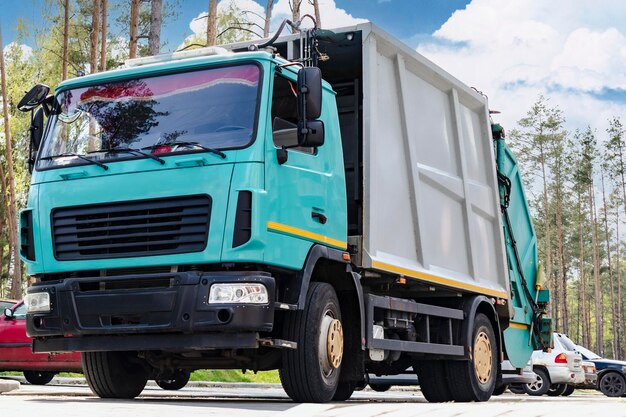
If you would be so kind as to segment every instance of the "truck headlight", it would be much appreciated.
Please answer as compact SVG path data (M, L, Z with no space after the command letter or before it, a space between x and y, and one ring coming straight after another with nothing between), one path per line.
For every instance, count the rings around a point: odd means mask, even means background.
M48 292L41 292L35 293L27 294L24 299L24 304L26 305L26 309L27 313L46 312L51 311L50 296Z
M229 284L224 283L220 284L213 284L210 289L209 298L209 304L228 304L235 303L258 304L264 304L268 303L268 294L267 289L263 284L253 283L237 283Z

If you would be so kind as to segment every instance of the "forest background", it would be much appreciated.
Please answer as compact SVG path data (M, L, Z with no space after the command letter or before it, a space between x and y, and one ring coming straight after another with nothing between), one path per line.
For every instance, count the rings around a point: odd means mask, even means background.
M625 221L626 217L626 153L625 132L619 112L596 124L571 129L565 113L551 101L550 91L537 90L535 102L509 130L507 140L517 153L526 182L528 199L533 211L540 258L546 273L545 285L552 293L550 312L557 330L569 334L573 339L607 357L626 358L626 323L624 319L626 271ZM28 135L30 116L16 110L16 103L35 82L55 86L65 78L117 68L128 58L158 54L167 46L167 50L189 48L269 37L275 0L268 0L252 10L239 8L235 2L207 0L207 12L195 19L194 25L203 27L173 45L164 45L160 37L163 29L185 5L183 0L43 0L41 13L43 26L24 20L15 21L16 40L4 46L0 35L1 100L0 160L0 297L20 298L29 282L19 257L18 211L26 205L30 176L27 165L29 144ZM290 16L294 22L306 13L311 13L324 28L324 12L317 0L288 0ZM35 48L25 47L22 41L27 38L34 42Z

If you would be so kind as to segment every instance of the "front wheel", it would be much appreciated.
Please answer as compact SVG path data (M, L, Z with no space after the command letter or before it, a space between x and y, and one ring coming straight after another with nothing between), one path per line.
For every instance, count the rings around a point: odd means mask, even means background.
M55 374L54 372L38 371L24 371L23 373L25 378L30 384L35 385L46 385L54 378Z
M282 385L288 396L295 402L312 402L319 403L331 401L337 391L343 356L343 330L339 302L334 288L326 283L312 282L308 290L306 302L304 310L287 313L284 324L284 333L287 340L297 342L297 349L286 349L283 353L282 363L279 373ZM346 397L347 393L342 393L341 397Z
M610 372L603 375L600 380L598 385L601 392L605 395L609 397L620 397L626 393L626 382L624 376L616 372Z
M134 398L142 392L147 382L149 374L147 368L143 365L135 352L83 352L81 355L84 374L90 389L101 398L130 399Z

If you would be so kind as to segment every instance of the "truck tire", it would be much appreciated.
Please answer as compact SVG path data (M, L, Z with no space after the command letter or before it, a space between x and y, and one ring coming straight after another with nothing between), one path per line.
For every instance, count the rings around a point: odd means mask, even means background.
M445 402L452 401L453 398L448 385L445 366L444 362L440 360L420 360L415 363L414 368L416 369L419 381L421 391L425 398L429 402Z
M495 388L492 394L493 396L497 396L501 395L505 392L508 387L508 385L506 384L501 384Z
M24 371L23 373L25 378L30 384L35 385L45 385L51 381L54 378L55 374L54 372L40 371Z
M148 379L149 373L146 368L139 363L135 352L83 352L81 355L84 374L90 389L101 398L128 399L136 398L144 389Z
M619 373L615 372L606 372L600 379L598 386L601 392L605 395L609 397L620 397L626 393L626 381L623 375Z
M356 382L341 382L341 380L338 384L337 389L332 399L334 401L345 401L349 399L355 391L356 387Z
M523 386L525 391L528 395L535 396L541 396L545 394L549 391L551 384L548 372L542 368L537 368L532 370L536 373L536 379L534 382L525 384Z
M450 361L446 363L446 372L448 379L448 383L453 399L458 402L487 401L491 396L495 388L497 377L497 347L495 335L491 322L483 313L477 313L473 325L471 355L470 360L456 361Z
M190 371L178 370L168 379L159 379L155 380L156 384L160 387L165 390L177 390L181 389L186 386L189 381L190 377Z
M297 349L287 349L283 351L282 364L279 370L279 374L282 385L288 396L295 402L308 402L321 403L331 401L335 395L339 384L339 378L343 356L343 328L341 324L341 315L339 303L335 290L329 283L312 282L308 290L304 309L287 313L284 324L284 336L286 340L297 342Z

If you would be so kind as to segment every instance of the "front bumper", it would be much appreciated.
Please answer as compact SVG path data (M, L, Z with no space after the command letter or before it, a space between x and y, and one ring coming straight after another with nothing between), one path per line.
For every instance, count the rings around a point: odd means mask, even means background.
M221 348L253 348L258 346L258 332L270 332L273 327L275 292L275 279L265 272L182 272L178 273L84 278L71 278L61 281L40 283L30 288L29 293L48 291L51 301L51 311L47 313L28 313L27 318L27 334L34 338L34 348L35 352L57 351L140 350L179 350ZM217 283L232 283L237 282L261 283L267 288L269 299L267 304L208 304L210 285Z

